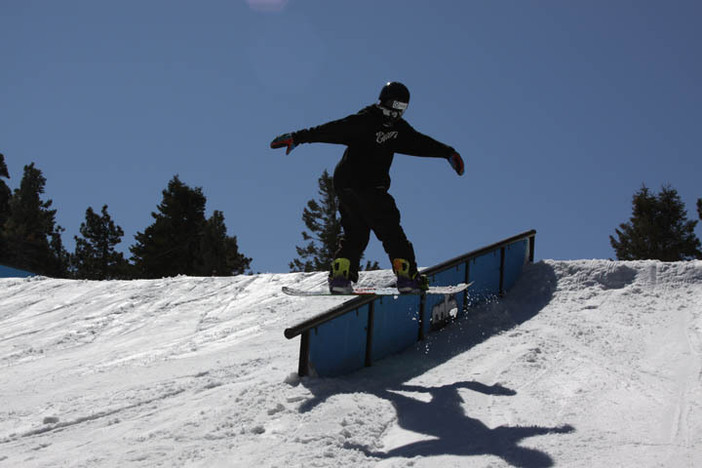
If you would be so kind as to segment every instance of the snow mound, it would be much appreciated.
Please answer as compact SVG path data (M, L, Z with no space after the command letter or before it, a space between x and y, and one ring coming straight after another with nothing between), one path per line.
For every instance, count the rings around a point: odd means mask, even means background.
M433 466L702 466L702 263L587 261L545 261L530 265L508 296L472 309L468 316L405 352L349 376L335 379L300 379L296 374L299 340L284 340L283 329L344 302L343 298L294 298L280 293L282 285L311 289L325 282L325 273L267 274L229 278L172 278L159 280L94 282L33 278L0 280L0 466L145 466L318 466L428 467ZM361 284L381 284L391 279L391 271L365 273Z

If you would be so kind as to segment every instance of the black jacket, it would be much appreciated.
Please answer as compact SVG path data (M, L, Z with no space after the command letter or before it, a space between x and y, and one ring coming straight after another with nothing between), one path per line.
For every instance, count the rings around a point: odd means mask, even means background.
M296 144L319 142L347 145L346 149L334 172L334 186L337 191L344 188L380 187L387 189L391 186L389 172L395 152L409 155L440 158L448 158L455 150L451 147L437 141L430 137L416 131L403 118L389 124L381 109L375 104L345 118L293 133L293 139Z

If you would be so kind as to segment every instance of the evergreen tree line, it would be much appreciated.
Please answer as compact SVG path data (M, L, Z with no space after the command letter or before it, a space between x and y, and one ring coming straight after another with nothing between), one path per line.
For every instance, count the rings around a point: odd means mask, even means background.
M179 275L202 276L228 276L245 273L250 267L251 259L239 252L236 236L228 236L223 213L215 210L211 217L205 217L206 198L200 188L190 188L175 175L163 192L163 200L152 214L153 223L135 236L136 243L129 248L132 256L128 261L116 248L121 242L125 232L113 220L105 204L98 213L90 206L86 211L85 220L80 227L80 236L75 236L75 251L69 254L63 246L61 234L65 230L56 224L56 213L51 200L43 201L46 179L33 163L24 167L24 173L18 188L12 191L4 180L10 178L4 156L0 153L0 264L52 277L91 279L115 279L156 278Z
M205 215L206 198L201 188L190 188L175 175L169 182L156 212L152 212L153 223L135 236L135 244L130 247L131 258L127 260L116 248L122 241L125 232L113 220L105 204L98 213L90 206L75 238L75 251L69 254L64 247L61 236L65 230L56 224L56 213L51 200L42 200L46 180L34 163L26 166L19 187L12 191L4 179L10 178L4 156L0 153L0 264L54 277L89 279L116 279L155 278L179 275L200 276L232 276L249 271L252 259L239 252L236 236L228 236L222 211L216 211L207 219ZM702 259L702 247L694 232L698 220L688 220L685 206L676 190L666 185L657 195L644 185L633 195L631 219L617 228L609 240L618 260L654 259L668 261ZM303 245L295 247L298 257L289 263L290 271L325 271L331 265L342 231L338 215L338 202L333 191L332 178L325 169L318 181L318 198L308 201L301 217L307 230L302 232ZM365 270L379 269L379 262L366 262ZM696 204L698 216L702 221L702 198Z

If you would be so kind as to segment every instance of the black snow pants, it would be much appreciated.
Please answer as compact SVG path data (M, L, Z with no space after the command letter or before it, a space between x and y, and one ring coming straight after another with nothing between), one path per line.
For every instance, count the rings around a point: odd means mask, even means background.
M358 274L361 257L369 242L371 230L382 243L392 265L393 259L400 258L407 260L410 264L410 274L416 273L417 268L414 250L411 243L407 238L400 224L400 213L392 196L383 187L371 187L367 188L344 188L336 191L339 201L340 220L343 231L335 258L348 258L350 262L350 279L355 283L358 279Z

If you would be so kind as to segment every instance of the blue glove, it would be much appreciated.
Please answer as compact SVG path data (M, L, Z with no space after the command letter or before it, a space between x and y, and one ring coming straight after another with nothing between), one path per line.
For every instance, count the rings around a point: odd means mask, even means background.
M297 145L294 141L293 136L290 132L276 137L270 144L270 147L274 149L278 148L287 147L286 151L286 155L290 153Z
M447 158L452 167L460 177L464 174L464 163L461 157L457 152L454 152Z

